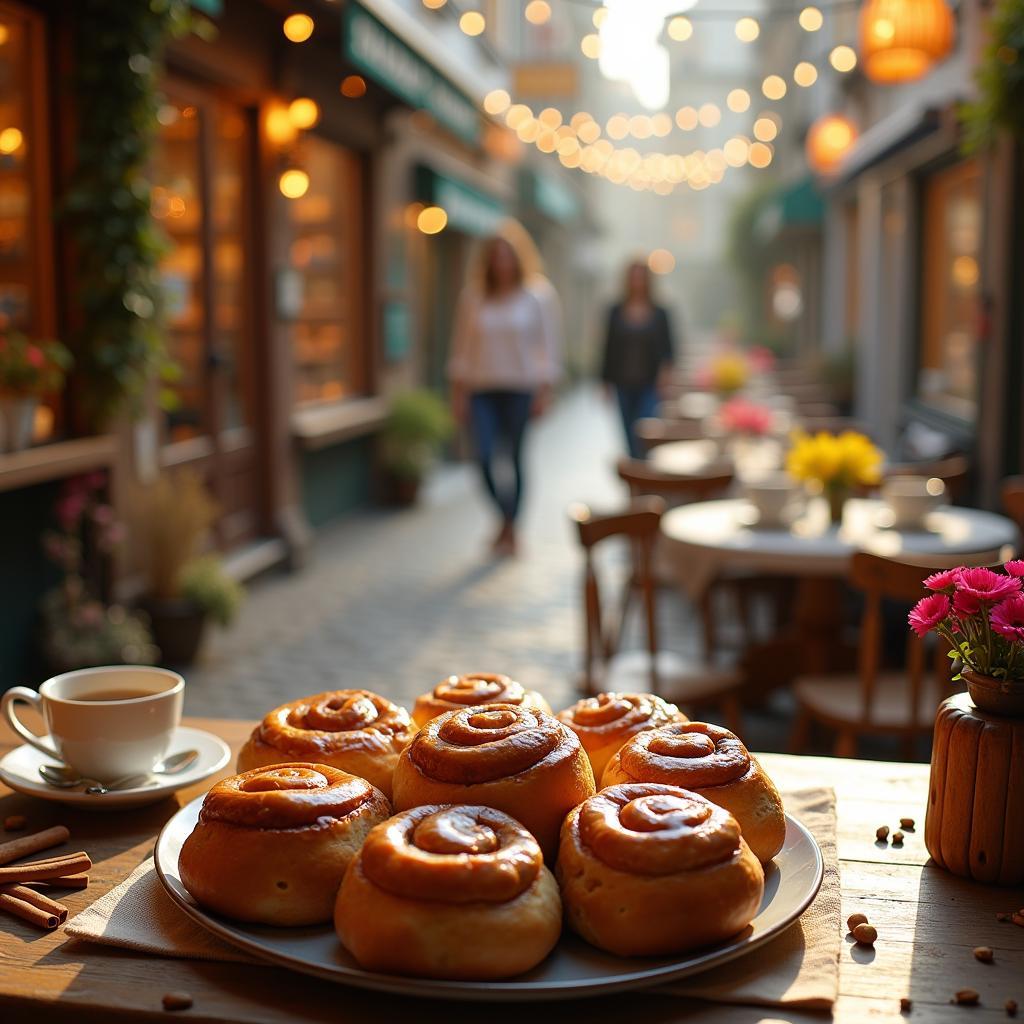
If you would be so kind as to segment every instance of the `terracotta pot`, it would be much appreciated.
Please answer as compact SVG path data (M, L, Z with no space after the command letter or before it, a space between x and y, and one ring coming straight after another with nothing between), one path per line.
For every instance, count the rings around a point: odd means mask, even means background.
M1004 680L968 671L962 673L969 693L976 706L984 712L1005 717L1024 717L1024 679Z
M179 600L159 600L147 598L140 601L140 606L149 616L153 639L160 651L160 664L167 666L182 666L191 664L195 661L202 643L207 619L206 611L189 601Z
M31 445L38 399L33 396L8 396L0 397L0 452L16 452L24 450Z

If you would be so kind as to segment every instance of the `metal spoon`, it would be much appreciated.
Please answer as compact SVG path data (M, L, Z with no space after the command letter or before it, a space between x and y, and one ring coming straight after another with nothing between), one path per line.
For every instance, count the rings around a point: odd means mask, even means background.
M46 783L56 788L67 789L85 786L85 792L100 795L113 791L131 788L144 782L152 776L177 774L191 767L199 757L199 751L192 749L174 754L154 766L150 772L126 776L109 783L104 783L81 776L70 766L40 765L39 772Z

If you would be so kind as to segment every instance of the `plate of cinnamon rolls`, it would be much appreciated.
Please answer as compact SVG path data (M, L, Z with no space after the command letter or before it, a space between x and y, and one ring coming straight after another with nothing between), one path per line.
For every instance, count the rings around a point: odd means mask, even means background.
M260 958L335 981L395 993L466 999L544 999L585 996L677 980L747 953L789 927L811 903L822 881L823 863L813 836L786 813L775 785L737 735L712 723L690 721L677 707L653 694L600 693L554 715L544 696L500 674L483 673L446 679L406 709L369 690L338 690L295 700L266 714L239 753L236 773L180 810L160 834L155 853L158 875L171 898L203 927Z

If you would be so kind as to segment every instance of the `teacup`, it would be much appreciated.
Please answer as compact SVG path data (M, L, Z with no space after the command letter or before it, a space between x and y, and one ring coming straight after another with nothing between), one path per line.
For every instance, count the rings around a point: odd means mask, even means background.
M892 514L892 525L897 528L910 529L922 527L926 516L945 501L945 486L941 479L921 476L900 475L890 477L884 481L881 487L881 498L888 505Z
M792 480L784 474L774 473L746 484L744 489L747 498L757 511L759 524L764 527L776 527L784 525L785 516L796 493L796 489Z
M76 670L46 680L36 692L25 687L13 687L3 695L0 708L8 723L25 742L53 758L70 765L86 777L106 782L133 773L146 773L167 755L173 732L181 721L184 681L179 674L163 669L143 666L112 666ZM15 707L18 702L34 705L43 717L49 737L38 737L17 718Z

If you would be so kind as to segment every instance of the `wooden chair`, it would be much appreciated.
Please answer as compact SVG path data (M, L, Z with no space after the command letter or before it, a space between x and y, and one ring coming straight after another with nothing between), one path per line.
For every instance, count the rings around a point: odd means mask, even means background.
M634 427L635 434L643 443L648 451L661 444L684 441L699 440L703 438L703 432L698 421L687 419L666 419L650 417L638 420Z
M923 577L950 565L930 566L895 561L867 553L857 553L852 556L849 580L864 598L859 637L859 665L856 674L799 678L793 686L799 709L790 746L795 753L805 750L813 723L822 724L836 731L835 756L856 757L858 739L863 736L895 736L903 742L906 757L912 755L915 740L931 733L938 703L952 691L946 645L935 644L932 682L926 680L926 644L907 628L906 668L899 670L882 670L883 621L882 600L895 600L909 607L927 593L922 586ZM979 564L992 558L989 551L972 558L960 555L960 564Z
M1006 513L1017 525L1024 538L1024 476L1007 477L1003 482L1001 492L1002 505Z
M585 640L582 685L588 696L599 691L637 692L649 691L687 706L718 705L727 728L738 730L740 709L735 691L742 679L737 671L715 667L659 649L656 609L656 585L652 571L652 554L665 504L659 497L648 496L633 499L627 511L609 515L595 515L586 505L576 504L569 509L585 554L584 593ZM613 617L608 622L599 588L594 555L597 546L612 537L626 538L631 548L631 566ZM646 649L622 652L620 646L629 612L635 598L641 599L646 636Z
M968 458L962 454L952 454L941 459L923 462L898 463L885 467L885 476L921 476L941 479L944 483L951 501L961 500L966 491L970 466Z
M706 476L681 476L660 471L647 462L622 457L616 465L617 475L628 485L632 497L651 495L661 497L671 506L688 502L708 500L722 495L733 482L733 473L729 471Z

